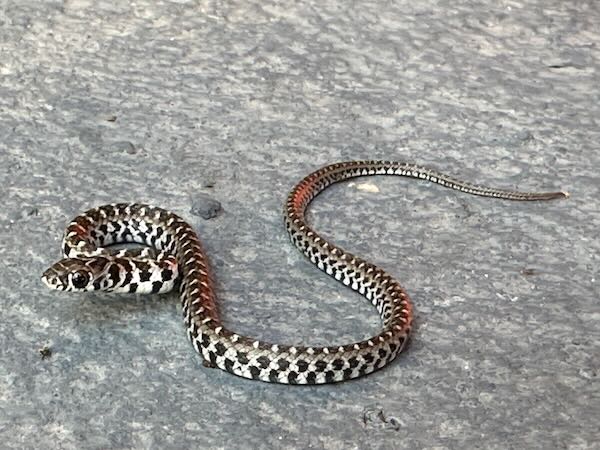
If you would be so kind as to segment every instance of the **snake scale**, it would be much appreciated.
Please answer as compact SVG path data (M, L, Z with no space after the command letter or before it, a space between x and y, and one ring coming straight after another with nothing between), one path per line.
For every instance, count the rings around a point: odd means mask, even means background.
M328 242L316 233L305 221L305 210L313 198L331 184L354 177L370 175L397 175L425 180L471 194L513 200L546 200L568 197L565 192L529 193L488 188L462 181L427 168L401 162L375 161L351 161L328 165L308 175L294 187L287 198L284 214L285 227L293 244L320 269L365 297L375 306L382 320L380 333L361 342L325 347L297 346L268 343L240 335L226 328L219 315L210 268L199 239L190 225L173 213L160 208L139 204L113 204L91 209L75 218L66 229L63 241L64 258L44 272L42 279L49 288L67 291L104 291L142 293L168 292L178 283L187 334L197 352L201 354L206 364L245 378L277 383L300 384L317 384L337 382L362 376L381 368L393 360L406 347L413 319L413 307L408 295L399 282L382 269ZM105 246L126 242L144 243L147 248L113 251Z

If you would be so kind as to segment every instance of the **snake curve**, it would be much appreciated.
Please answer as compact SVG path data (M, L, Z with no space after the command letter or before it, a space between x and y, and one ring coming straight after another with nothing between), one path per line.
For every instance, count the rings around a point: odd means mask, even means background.
M210 268L199 239L191 226L178 216L161 208L140 204L112 204L91 209L75 218L66 229L63 240L64 258L44 272L42 279L49 288L68 291L103 291L149 293L169 292L180 281L180 297L187 334L195 349L203 358L206 364L245 378L277 383L296 384L318 384L338 382L366 375L389 364L405 347L409 338L413 319L413 308L410 298L399 282L382 269L326 241L305 222L305 211L312 199L331 184L354 177L373 175L397 175L425 180L471 194L513 200L535 201L569 197L566 192L531 193L489 188L465 182L424 167L402 162L376 161L350 161L328 165L308 175L289 192L285 206L284 223L292 243L321 270L361 294L375 306L382 320L380 334L360 342L333 346L319 347L272 344L240 335L224 327L219 315ZM123 242L135 242L147 245L148 249L111 251L104 246Z

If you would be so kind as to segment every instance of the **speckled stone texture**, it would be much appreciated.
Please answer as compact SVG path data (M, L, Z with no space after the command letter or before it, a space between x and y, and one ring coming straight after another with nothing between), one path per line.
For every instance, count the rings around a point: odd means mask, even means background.
M600 174L600 4L596 0L406 1L179 1L1 0L0 5L0 438L1 448L122 449L218 448L409 449L585 449L598 448L600 329ZM340 160L368 158L409 160L492 186L530 190L568 189L571 199L544 203L518 203L473 197L418 181L380 176L332 187L314 202L309 221L331 241L390 270L411 294L418 312L411 348L387 369L357 381L322 387L293 387L252 382L204 366L185 337L177 295L126 297L106 295L66 295L45 289L38 277L58 256L61 232L71 218L86 208L114 201L143 201L171 209L190 221L202 237L214 269L225 323L240 333L284 343L333 344L366 337L378 329L378 318L366 302L313 267L287 240L281 218L284 197L295 182L319 166ZM218 215L206 220L191 211L198 202L223 206Z

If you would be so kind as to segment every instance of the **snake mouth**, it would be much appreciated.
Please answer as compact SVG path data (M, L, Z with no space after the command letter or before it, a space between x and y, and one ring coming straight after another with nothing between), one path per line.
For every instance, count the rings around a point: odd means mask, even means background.
M48 288L56 290L64 290L65 287L58 276L52 269L47 269L41 277L41 280Z

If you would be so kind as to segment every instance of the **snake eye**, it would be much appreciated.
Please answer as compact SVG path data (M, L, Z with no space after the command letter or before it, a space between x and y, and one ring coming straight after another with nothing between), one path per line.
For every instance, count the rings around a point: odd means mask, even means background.
M84 288L88 283L90 278L89 274L87 272L83 271L76 271L72 276L72 282L74 287L78 289Z

